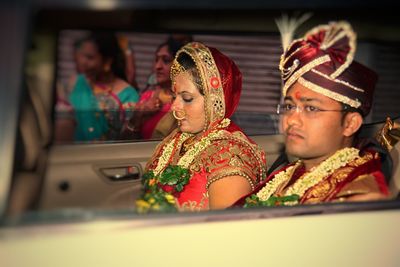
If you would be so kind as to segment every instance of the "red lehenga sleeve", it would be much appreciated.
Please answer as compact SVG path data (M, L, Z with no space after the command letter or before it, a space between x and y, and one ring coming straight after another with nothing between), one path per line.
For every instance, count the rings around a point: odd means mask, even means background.
M204 166L207 174L207 180L206 189L214 182L229 176L242 176L248 181L252 189L265 177L265 170L266 166L265 153L255 144L249 141L245 135L241 132L236 132L233 134L228 134L223 138L215 140L211 144L200 156L196 163Z
M264 151L260 149L257 145L251 142L245 137L243 133L239 132L234 135L228 133L221 138L215 140L206 148L201 153L191 164L190 169L192 175L189 183L185 186L184 191L179 194L178 201L183 210L197 210L208 209L208 189L211 184L216 181L223 178L236 175L241 176L247 180L253 189L265 175L265 168L266 164Z

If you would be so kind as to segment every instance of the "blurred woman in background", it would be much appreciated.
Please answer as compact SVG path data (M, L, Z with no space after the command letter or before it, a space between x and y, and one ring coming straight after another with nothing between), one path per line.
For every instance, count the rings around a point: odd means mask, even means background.
M120 138L120 134L122 129L132 115L132 111L139 97L137 91L125 81L125 65L124 56L119 46L116 36L110 33L106 33L94 32L80 42L79 53L80 51L80 68L82 73L77 75L71 82L71 92L67 100L71 106L74 113L75 124L74 137L74 141L114 140Z
M127 128L132 132L131 137L135 138L150 139L158 139L167 136L172 130L176 128L176 121L173 117L170 111L171 110L172 96L170 73L171 64L177 51L186 43L192 40L191 36L183 35L171 35L168 39L157 48L153 68L153 73L151 77L155 78L156 84L144 91L140 98L140 99L136 106L136 115L132 118L130 123Z

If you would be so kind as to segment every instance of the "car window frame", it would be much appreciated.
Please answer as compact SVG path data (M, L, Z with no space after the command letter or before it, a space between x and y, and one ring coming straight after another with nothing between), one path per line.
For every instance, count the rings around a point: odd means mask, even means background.
M12 171L16 130L16 120L19 109L19 103L17 96L21 94L22 89L22 74L21 70L23 65L27 42L21 41L27 39L29 35L29 31L30 5L24 8L14 7L17 11L15 16L9 19L16 25L17 31L13 28L5 29L8 33L12 31L15 35L10 35L14 38L9 41L7 48L17 51L18 57L15 61L15 65L10 67L10 74L0 80L5 81L3 87L7 87L14 88L11 94L3 94L4 90L1 90L2 94L0 99L11 99L9 103L1 108L0 114L8 114L2 118L8 118L0 130L0 146L5 153L0 153L0 161L4 167L0 175L0 215L4 215L4 213L12 178ZM253 211L259 218L269 218L279 216L274 214L273 210L282 215L286 210L297 211L289 216L307 214L326 214L330 212L345 212L384 209L399 209L399 201L395 200L393 201L376 202L366 203L326 204L296 207L277 207L270 210L271 214L266 211ZM54 8L67 6L70 8L87 8L87 4L80 4L80 1L61 1L57 4L50 4L51 1L42 0L37 2L39 7L50 7ZM230 219L233 213L251 220L254 215L252 211L244 210L240 211L227 211L226 217L221 215L225 221ZM133 1L134 4L127 4L128 1L117 1L119 4L119 8L128 7L148 8L152 5L147 6L140 1ZM217 215L225 213L225 211L211 211L209 215L204 215L203 220L206 221L217 219ZM82 214L77 216L79 221L89 215L95 218L104 216L92 211L83 211ZM15 224L23 225L29 216L36 216L31 213L21 216L20 222ZM232 8L239 8L245 4L240 1L234 1ZM195 214L185 214L179 215L173 214L179 217L203 216ZM213 1L203 1L201 8L205 8ZM2 225L9 225L8 218L2 218ZM245 7L247 8L258 7L258 5L252 2ZM284 1L279 7L285 7L291 1ZM171 7L173 7L181 1L171 1ZM265 4L263 8L272 8L271 4ZM225 8L226 4L218 5L217 8ZM346 6L345 1L342 1L337 4ZM156 217L171 216L169 215L153 215ZM317 7L325 7L318 1L314 1L320 3ZM31 219L37 223L41 220ZM248 213L249 216L245 216L241 213ZM161 6L161 1L156 3ZM193 7L190 3L187 7ZM8 51L5 49L1 49L0 51ZM6 56L7 52L1 52ZM9 26L14 24L5 23ZM310 208L313 210L304 211Z

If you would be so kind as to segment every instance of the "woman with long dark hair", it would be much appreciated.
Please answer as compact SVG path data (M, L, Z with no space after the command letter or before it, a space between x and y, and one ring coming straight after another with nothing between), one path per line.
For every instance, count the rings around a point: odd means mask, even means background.
M111 33L99 32L95 32L83 39L79 48L81 56L80 65L82 73L77 75L73 82L73 88L68 99L74 111L74 115L76 122L74 137L74 141L112 140L119 139L120 133L124 125L126 124L139 97L137 91L125 81L125 67L124 56L119 46L116 36Z

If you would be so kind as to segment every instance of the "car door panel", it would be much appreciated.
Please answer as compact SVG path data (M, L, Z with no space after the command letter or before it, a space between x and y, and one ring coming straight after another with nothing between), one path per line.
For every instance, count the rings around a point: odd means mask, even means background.
M135 199L140 195L141 181L145 165L153 153L158 141L142 142L92 144L57 146L52 147L49 155L48 166L44 181L42 196L39 209L49 210L63 208L135 208ZM253 136L252 139L266 151L268 166L276 159L283 149L282 136L278 135Z
M136 142L112 144L95 144L56 146L52 148L49 154L49 159L48 166L44 181L42 196L40 203L40 209L77 208L130 208L134 207L134 201L140 193L141 184L140 181L146 163L152 154L158 142L154 141L152 142Z

